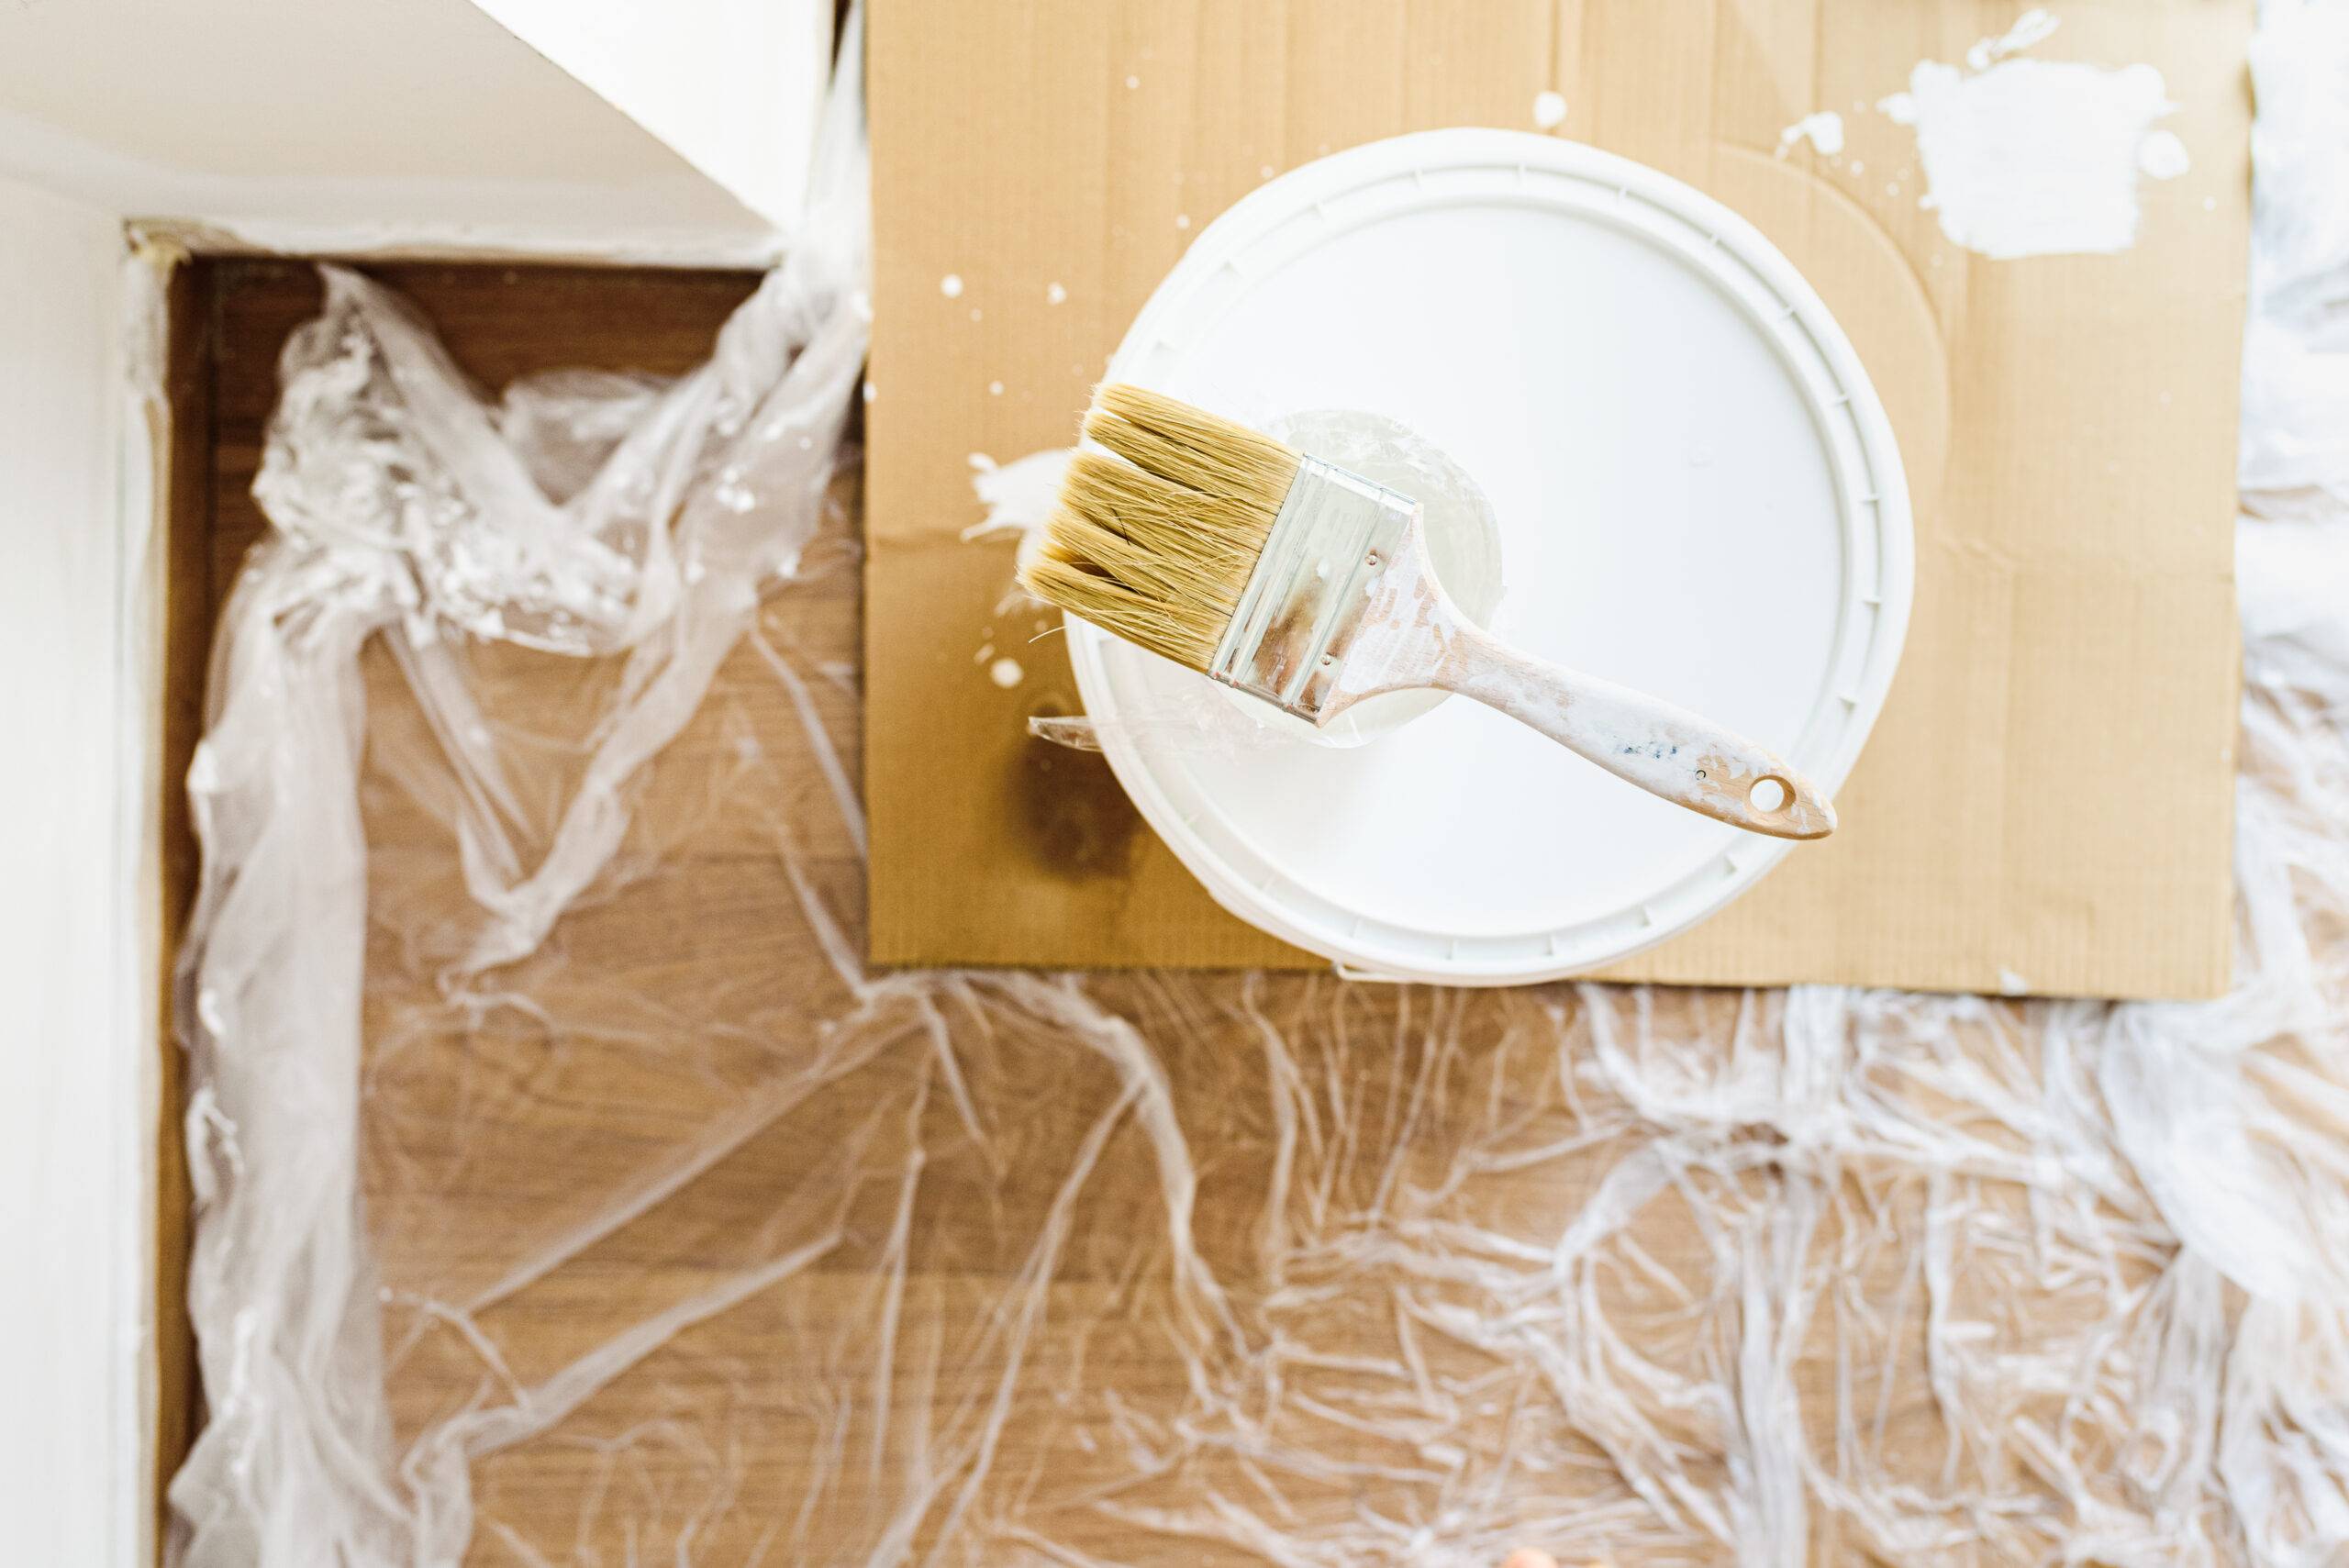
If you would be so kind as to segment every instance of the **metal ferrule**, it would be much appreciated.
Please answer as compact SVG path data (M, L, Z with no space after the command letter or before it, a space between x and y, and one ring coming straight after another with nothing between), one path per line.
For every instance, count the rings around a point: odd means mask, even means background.
M1258 562L1216 652L1209 675L1316 723L1370 602L1373 581L1405 550L1417 505L1408 497L1331 464L1306 456L1276 517Z

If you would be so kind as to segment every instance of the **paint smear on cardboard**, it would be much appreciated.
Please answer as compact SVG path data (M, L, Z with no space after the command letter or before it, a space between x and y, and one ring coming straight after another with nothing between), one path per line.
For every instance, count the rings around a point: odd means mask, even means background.
M2156 123L2174 109L2159 70L2143 63L2111 69L2090 63L2012 58L2049 38L2060 24L2051 13L2034 7L2002 36L1980 39L1966 51L1965 67L1928 59L1915 65L1906 90L1890 95L1875 106L1893 123L1914 129L1927 189L1919 205L1935 211L1946 239L1994 259L2126 250L2139 231L2139 178L2173 179L2191 167L2185 143Z
M2139 149L2138 161L2140 171L2148 178L2164 181L2177 178L2188 172L2191 166L2190 158L2181 139L2173 131L2156 130L2144 139Z
M1913 124L1928 191L1921 203L1936 211L1945 238L1995 260L2065 253L2110 253L2131 248L2138 235L2140 168L2159 119L2173 110L2160 71L2143 63L2112 70L2085 63L2009 60L1970 76L1953 64L1923 61L1915 67L1906 96L1889 100L1887 111L1897 122ZM2174 169L2184 161L2186 150L2178 143L2165 165Z
M974 494L986 511L982 519L960 530L964 541L1009 538L1019 539L1018 564L1024 565L1041 545L1042 527L1055 501L1063 476L1076 449L1068 447L1042 450L1000 465L989 454L969 453ZM998 615L1034 601L1014 579L996 605ZM1004 682L996 671L997 684L1017 684Z
M2003 36L1978 39L1966 52L1966 64L1974 71L1982 72L1998 62L2033 47L2054 34L2060 25L2059 19L2043 7L2034 7L2024 12Z
M1074 448L1046 449L1001 465L985 453L970 453L974 493L985 510L985 517L962 530L961 538L969 540L1019 535L1024 540L1039 530L1051 510Z
M1781 157L1806 139L1819 153L1831 157L1841 152L1845 143L1844 125L1840 114L1830 109L1809 115L1784 128L1779 136L1779 150Z

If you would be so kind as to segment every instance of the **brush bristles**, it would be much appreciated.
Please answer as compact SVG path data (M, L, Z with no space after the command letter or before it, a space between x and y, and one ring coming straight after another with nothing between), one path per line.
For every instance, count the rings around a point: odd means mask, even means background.
M1100 389L1083 432L1114 455L1081 450L1072 462L1037 552L1019 574L1028 591L1119 637L1194 669L1207 671L1298 470L1298 453L1249 428L1157 394L1119 384Z

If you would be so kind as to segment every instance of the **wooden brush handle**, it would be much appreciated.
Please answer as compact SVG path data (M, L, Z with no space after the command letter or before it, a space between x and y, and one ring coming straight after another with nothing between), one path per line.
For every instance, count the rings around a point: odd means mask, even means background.
M1837 823L1831 800L1767 749L1669 703L1522 654L1464 621L1456 627L1438 684L1509 715L1623 780L1661 797L1740 828L1797 840L1824 838Z

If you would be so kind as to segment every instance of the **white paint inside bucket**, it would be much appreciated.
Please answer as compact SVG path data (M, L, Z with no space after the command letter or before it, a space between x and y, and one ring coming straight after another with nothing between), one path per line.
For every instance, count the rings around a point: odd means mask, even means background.
M1505 594L1498 522L1491 503L1465 468L1428 439L1391 418L1361 409L1309 410L1268 420L1266 433L1299 450L1368 478L1419 503L1428 550L1439 581L1464 616L1488 629L1503 629L1494 621ZM1342 748L1361 745L1390 734L1450 699L1441 691L1396 692L1363 702L1323 727L1286 714L1259 699L1218 684L1214 690L1260 726L1308 743Z
M1465 129L1395 139L1320 161L1261 188L1206 230L1135 323L1108 373L1238 415L1231 388L1258 408L1352 407L1383 415L1447 452L1491 499L1508 578L1508 637L1531 651L1653 693L1753 735L1831 790L1849 770L1891 677L1906 620L1910 561L1907 496L1888 425L1848 342L1795 271L1734 214L1654 172L1553 137ZM1264 929L1349 964L1389 974L1470 983L1533 980L1608 962L1687 926L1734 897L1787 851L1646 796L1487 708L1451 700L1375 745L1341 751L1297 741L1242 749L1160 744L1130 719L1174 707L1188 673L1072 621L1071 661L1113 767L1152 826L1222 904Z

